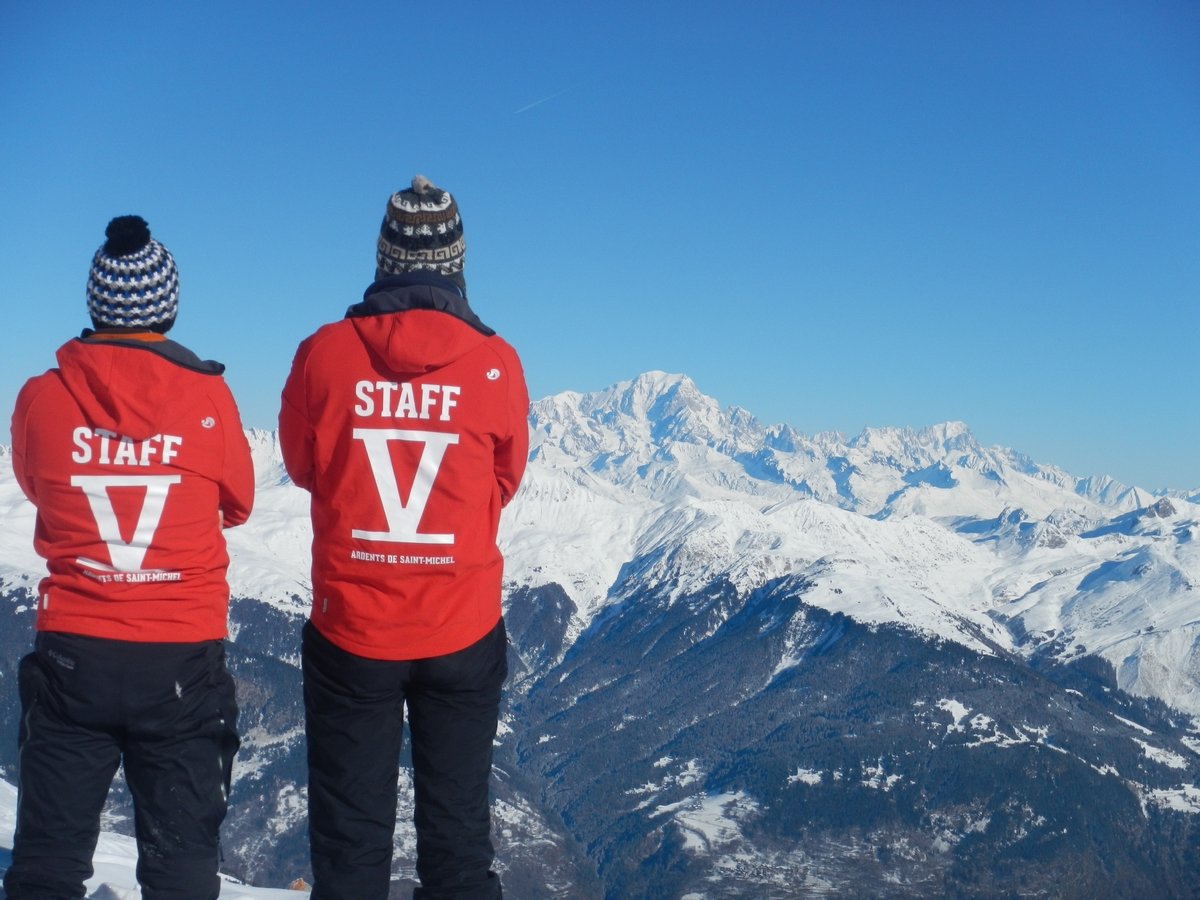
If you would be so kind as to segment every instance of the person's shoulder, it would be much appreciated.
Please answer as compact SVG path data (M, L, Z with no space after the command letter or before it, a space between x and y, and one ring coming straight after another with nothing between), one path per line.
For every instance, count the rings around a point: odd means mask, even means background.
M515 348L499 335L495 334L487 339L485 343L491 350L504 368L512 372L524 375L521 359Z
M28 378L18 392L18 406L27 405L48 391L62 386L61 374L58 369L52 368L42 373Z
M519 355L515 348L505 339L497 333L494 333L485 340L485 344L495 353L502 356L507 359L519 363L520 359Z
M297 353L311 353L320 348L335 345L349 335L353 334L353 326L350 320L343 318L323 324L300 342Z

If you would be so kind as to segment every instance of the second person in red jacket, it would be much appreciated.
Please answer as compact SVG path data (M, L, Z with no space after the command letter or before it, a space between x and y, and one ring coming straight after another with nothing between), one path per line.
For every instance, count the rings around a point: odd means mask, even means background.
M466 299L462 221L453 197L417 175L410 188L391 195L378 242L376 280L343 319L321 328L299 346L282 397L280 440L286 467L294 483L311 492L313 604L302 647L309 768L309 823L315 900L386 899L390 881L403 710L408 711L412 745L419 898L499 898L491 845L488 788L507 649L501 606L502 558L496 543L500 509L512 499L524 471L528 449L528 395L520 362L513 348L479 320Z

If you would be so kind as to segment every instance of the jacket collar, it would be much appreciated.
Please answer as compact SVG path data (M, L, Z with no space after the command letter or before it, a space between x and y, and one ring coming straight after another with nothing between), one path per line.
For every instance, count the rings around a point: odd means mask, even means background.
M363 301L347 308L346 317L351 318L402 312L417 309L438 311L452 315L486 336L495 335L494 331L482 322L471 308L461 287L452 280L430 273L410 273L377 280L366 289Z
M204 374L221 375L225 370L225 366L221 363L211 360L202 360L191 350L161 334L140 329L120 328L105 328L96 330L86 328L76 340L86 344L100 344L138 349L150 352L180 366Z

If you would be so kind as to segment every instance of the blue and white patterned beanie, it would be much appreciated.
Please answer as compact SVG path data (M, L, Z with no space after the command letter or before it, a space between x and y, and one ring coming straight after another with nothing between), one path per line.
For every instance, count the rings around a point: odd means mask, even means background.
M112 219L106 229L106 242L94 255L87 285L88 308L95 328L112 327L142 328L162 333L170 329L177 315L179 287L177 270L172 255L161 243L151 238L147 223L140 216L128 215Z

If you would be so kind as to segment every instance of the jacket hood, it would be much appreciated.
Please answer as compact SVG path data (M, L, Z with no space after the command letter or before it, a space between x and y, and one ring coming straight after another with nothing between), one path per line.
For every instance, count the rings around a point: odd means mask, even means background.
M454 282L434 275L411 274L386 278L372 284L365 293L363 301L349 308L346 315L363 341L394 373L421 374L439 369L457 360L495 334L474 313L461 290Z
M108 429L139 441L170 429L172 424L185 418L207 398L207 379L223 374L224 366L213 361L202 360L186 348L170 340L140 340L135 337L85 331L82 336L66 343L56 353L61 378L92 427Z

